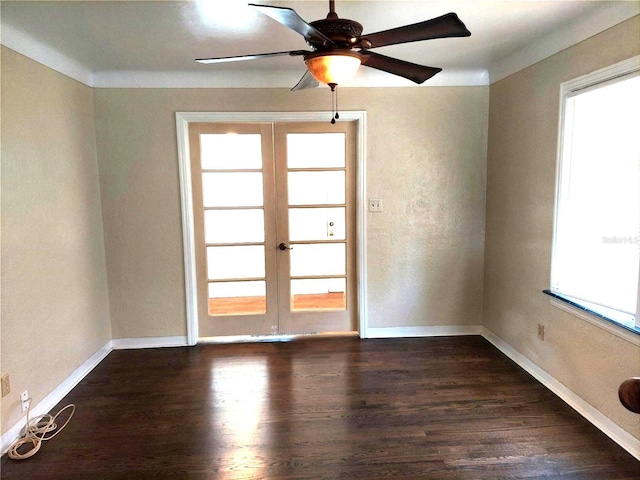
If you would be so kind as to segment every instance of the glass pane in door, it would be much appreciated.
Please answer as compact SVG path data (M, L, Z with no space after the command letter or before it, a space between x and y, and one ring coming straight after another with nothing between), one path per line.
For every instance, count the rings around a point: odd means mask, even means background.
M308 205L345 204L345 171L294 171L288 173L288 191L289 205Z
M203 190L203 199L204 207L228 207L241 206L245 207L258 206L263 206L264 202L263 197L263 174L260 172L203 172L202 176Z
M266 281L243 281L241 282L213 282L208 284L208 312L210 316L219 315L260 314L266 313Z
M345 207L338 207L336 208L289 208L289 240L294 241L323 240L345 240Z
M261 134L200 134L201 156L201 161L202 169L206 170L253 169L262 169L262 161L261 138Z
M207 247L207 265L208 279L212 280L235 279L254 279L258 278L263 279L265 276L265 249L264 245L253 245L251 246L217 246Z
M305 276L340 275L346 275L346 247L345 243L330 243L326 244L296 244L290 252L290 272L292 277Z
M230 210L204 210L205 243L209 244L216 243L261 243L265 241L264 226L264 211L261 209L232 209Z
M346 278L331 278L329 279L313 279L291 280L291 307L292 311L312 310L342 310L346 309Z
M292 133L287 135L287 160L288 168L292 169L319 168L344 168L346 164L345 151L346 138L344 133L341 132L337 133Z

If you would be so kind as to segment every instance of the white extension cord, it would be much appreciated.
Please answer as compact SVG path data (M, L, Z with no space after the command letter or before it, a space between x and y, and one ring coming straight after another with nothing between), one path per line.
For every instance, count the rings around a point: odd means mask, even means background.
M51 439L63 430L69 422L75 411L75 404L70 404L64 407L55 415L46 414L38 416L30 421L29 416L32 399L28 398L29 405L27 409L26 424L21 436L17 441L12 444L8 451L9 458L17 460L23 460L31 457L38 452L43 442ZM59 415L68 409L71 409L71 413L63 425L59 427L55 422ZM24 453L20 453L18 449L28 444L32 444L31 448ZM49 432L55 432L52 434L47 436Z

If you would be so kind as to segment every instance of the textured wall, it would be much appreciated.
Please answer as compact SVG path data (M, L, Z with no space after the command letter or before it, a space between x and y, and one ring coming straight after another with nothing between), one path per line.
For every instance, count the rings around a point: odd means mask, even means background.
M342 110L366 110L368 114L367 196L384 199L384 212L369 216L368 246L369 250L368 274L370 322L372 327L426 325L479 324L481 320L482 294L488 87L440 87L436 88L342 89L339 102ZM113 334L115 338L186 335L181 222L175 122L175 111L313 111L330 109L330 94L326 88L293 93L285 89L223 89L95 89L97 139Z
M2 429L10 427L21 418L19 393L28 388L35 405L111 338L102 224L94 129L94 115L91 89L3 47L1 60L2 144L2 233L1 307L2 327L2 373L10 373L11 394L2 399Z
M548 297L540 292L549 286L555 198L555 179L560 83L640 54L640 18L636 17L555 55L491 86L487 189L487 211L485 269L484 325L608 417L640 439L640 423L637 416L624 409L617 399L617 387L627 377L640 375L640 348L551 305ZM545 323L545 342L539 341L536 336L538 323Z

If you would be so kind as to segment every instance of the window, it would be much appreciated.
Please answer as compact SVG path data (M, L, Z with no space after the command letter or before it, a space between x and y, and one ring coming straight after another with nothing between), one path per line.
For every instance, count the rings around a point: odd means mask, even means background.
M555 229L551 273L551 289L544 292L640 335L639 302L640 253L640 124L640 56L630 60L562 84Z

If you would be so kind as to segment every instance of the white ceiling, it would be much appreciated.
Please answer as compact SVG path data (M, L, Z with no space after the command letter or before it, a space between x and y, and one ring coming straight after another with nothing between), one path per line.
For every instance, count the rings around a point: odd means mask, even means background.
M164 1L43 1L4 1L1 5L1 43L89 85L101 87L292 87L305 72L301 57L276 57L226 64L205 65L194 63L195 58L271 52L308 48L301 36L251 8L242 0ZM422 0L404 1L336 0L336 11L340 17L353 19L363 24L365 34L426 20L454 10L472 33L472 37L433 40L379 48L377 52L425 65L441 67L445 70L424 85L485 85L496 81L584 39L640 13L640 1L482 0ZM325 17L330 5L327 0L287 1L253 0L259 3L293 8L307 22ZM361 68L351 86L413 86L410 81L368 68Z

